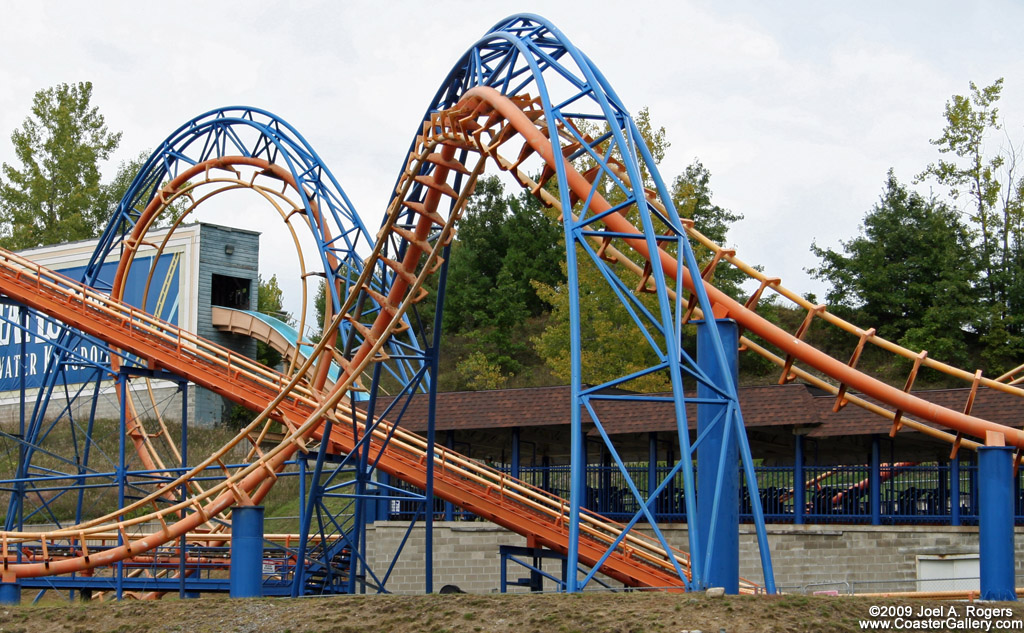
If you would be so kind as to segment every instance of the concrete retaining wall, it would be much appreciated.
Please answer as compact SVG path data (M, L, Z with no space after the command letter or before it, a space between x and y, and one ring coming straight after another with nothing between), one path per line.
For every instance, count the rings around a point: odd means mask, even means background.
M913 590L919 556L932 556L976 554L978 550L978 527L918 526L786 525L768 527L768 534L777 587L787 590L826 588L846 591L846 583L853 583L857 592L904 590ZM491 524L480 522L436 522L434 526L434 591L446 584L455 584L468 593L497 592L500 582L498 545L525 546L525 538ZM416 526L387 585L395 593L422 593L424 589L424 543L422 526ZM408 528L405 522L378 522L368 528L368 559L374 570L385 570ZM755 533L751 526L742 526L740 538L740 575L760 584L763 580ZM687 532L685 524L663 528L666 538L676 547L687 548ZM1024 575L1024 528L1018 527L1016 540L1016 567L1019 582ZM509 565L509 579L527 575L525 568ZM543 569L557 576L560 570L556 561L548 561ZM544 588L554 588L550 582Z

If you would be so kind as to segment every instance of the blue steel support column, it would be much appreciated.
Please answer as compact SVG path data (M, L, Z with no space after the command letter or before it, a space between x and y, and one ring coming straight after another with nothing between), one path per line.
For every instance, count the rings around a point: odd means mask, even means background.
M302 514L300 520L299 536L300 536L295 573L293 577L292 597L298 597L305 589L306 554L314 509L319 502L322 491L320 484L326 453L326 443L321 442L317 455L315 464L308 488L307 496L303 499ZM327 419L324 426L323 437L329 437L332 429L332 420ZM367 419L372 419L373 413L374 399L371 399L367 411ZM303 469L303 476L305 480L305 469ZM309 458L307 454L303 459Z
M118 389L120 401L119 410L119 458L117 470L118 496L118 508L124 508L126 476L126 436L127 414L126 403L128 395L127 388L127 381L128 377L123 368L118 377ZM115 597L119 602L123 597L124 565L124 560L119 560L116 565ZM119 531L118 538L118 546L124 546L123 531Z
M869 482L869 498L871 525L881 525L881 509L880 496L881 484L880 441L877 435L872 435L871 444Z
M945 515L946 501L950 498L949 489L949 481L948 477L949 471L948 465L941 460L937 462L937 493L940 506L937 510L937 514L941 515Z
M578 579L580 522L581 501L585 498L585 477L587 456L583 444L581 409L582 371L579 328L580 320L579 290L576 251L576 244L571 217L564 217L563 224L566 246L567 276L570 322L570 364L571 368L570 389L570 450L569 535L567 551L567 561L569 572L565 580L567 593L576 593L579 589ZM568 193L562 192L563 201L568 201Z
M264 506L237 506L232 512L232 523L230 569L230 598L243 598L262 597L262 575L264 520Z
M979 498L979 534L980 586L982 600L1016 601L1014 561L1013 470L1013 448L1006 446L983 446L978 448Z
M961 479L960 458L958 453L950 461L950 522L952 526L957 526L961 525L961 509L960 505L961 495Z
M739 487L739 457L735 434L725 435L726 424L730 423L719 406L699 404L697 408L698 436L708 433L698 448L697 484L698 525L703 538L701 544L702 548L710 540L715 496L719 494L718 515L714 522L713 548L706 559L706 573L704 577L706 586L724 587L727 594L739 594L739 514L738 509ZM731 351L727 356L727 371L731 372L734 385L738 378L738 327L732 319L720 319L712 323L697 321L697 362L714 384L722 384L721 367L711 347L711 328L717 327L724 348ZM698 383L697 399L710 398L713 391L702 383Z
M447 267L452 258L452 246L444 247L440 271L437 277L437 308L434 312L434 333L432 342L426 351L426 361L430 369L430 391L427 397L427 483L423 490L424 502L426 506L423 514L424 520L423 525L424 557L423 575L425 579L423 587L424 593L434 593L434 447L437 418L437 367L440 360L441 332L441 322L444 305L444 294L447 278Z
M27 467L25 463L26 447L25 441L26 423L26 382L28 366L27 362L26 343L28 329L27 308L23 305L19 310L19 319L22 327L20 347L19 396L19 434L17 476L18 481L15 485L15 501L17 505L16 517L18 530L24 530L23 523L25 485ZM18 547L18 554L20 562L21 547Z
M521 450L520 437L520 431L518 427L514 427L512 430L512 435L511 464L510 475L516 479L520 479Z
M976 517L980 517L979 500L979 470L977 466L977 458L975 455L974 464L974 468L967 472L968 477L969 499L968 507L970 508L970 513Z
M806 508L805 494L806 490L804 463L804 435L799 433L794 436L795 440L794 449L794 523L799 525L804 523L804 516Z
M366 539L366 522L365 512L355 524L355 529L349 533L354 537L349 542L351 549L347 589L348 595L353 595L357 592L365 594L366 587L364 583L357 585L357 580L361 577L365 577L368 568L365 563ZM368 474L369 454L370 448L368 443L359 452L358 468L362 477ZM382 370L381 363L375 365L371 380L370 393L378 394ZM371 398L366 410L367 422L372 421L376 417L376 394ZM353 437L358 441L358 430L354 425L353 430ZM320 481L319 470L314 479L315 483ZM318 456L318 468L322 468L322 459ZM357 500L357 508L364 508L366 505L359 505ZM361 493L365 495L365 484ZM321 449L321 455L326 456Z
M444 505L445 521L450 522L454 520L454 504L447 500ZM445 445L447 449L454 450L454 431L448 430L446 433L446 440Z
M649 497L657 488L658 483L657 478L657 441L658 439L657 432L649 432L648 460L647 479L647 496ZM655 504L655 511L657 517L664 509Z
M300 588L304 581L304 566L305 543L307 536L304 526L306 519L305 505L307 497L307 463L308 453L301 452L296 454L298 463L299 475L300 525L300 537L303 542L299 547L299 551L295 559L295 564L292 579L291 597L295 598L300 595Z
M354 425L352 430L357 449L356 470L356 497L354 501L355 510L354 515L354 526L349 532L349 544L350 550L348 584L348 593L353 594L356 590L356 580L360 574L359 563L365 559L362 555L365 551L366 526L374 521L373 515L376 508L376 500L368 500L369 456L370 449L367 443L360 448L358 443L360 439L358 427ZM322 551L326 552L327 548L323 547Z
M428 417L426 474L424 523L424 544L425 550L424 557L425 565L424 569L425 581L424 591L427 595L433 592L433 532L434 510L434 465L435 443L437 356L437 347L430 351L431 374L431 383L428 404Z
M183 380L178 384L181 392L181 436L180 449L182 470L187 469L188 463L187 429L188 425L188 382ZM180 539L179 548L179 576L180 580L179 591L179 599L198 598L200 593L186 590L186 564L187 546L186 537L183 533ZM180 490L181 499L186 499L188 495L188 483L182 483Z
M1019 501L1021 498L1020 494L1022 489L1019 475L1015 474L1013 477L1013 486L1012 499L1014 500L1013 505L1013 509L1014 521L1016 522L1017 516L1024 514L1024 508L1021 507Z
M4 580L0 582L0 604L11 605L15 605L20 603L21 595L21 587L16 578L10 581Z
M443 309L446 293L446 282L450 257L450 245L443 250L443 258L438 283L437 307L435 314L432 343L426 351L426 361L429 365L430 380L428 402L427 454L426 468L424 540L425 540L425 594L433 593L433 532L434 510L434 466L436 423L436 405Z

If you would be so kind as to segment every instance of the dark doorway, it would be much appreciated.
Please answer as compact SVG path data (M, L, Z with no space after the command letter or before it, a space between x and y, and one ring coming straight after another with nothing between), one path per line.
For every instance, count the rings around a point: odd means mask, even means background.
M211 288L211 305L244 310L250 309L250 293L251 279L241 278L223 275L213 274Z

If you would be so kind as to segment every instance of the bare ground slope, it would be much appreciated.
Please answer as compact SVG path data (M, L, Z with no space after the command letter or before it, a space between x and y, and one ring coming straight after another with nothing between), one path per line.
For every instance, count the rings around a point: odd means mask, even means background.
M897 605L917 610L923 606L956 607L962 621L967 603L890 599L810 597L805 596L708 598L702 595L650 593L591 593L583 595L483 595L371 596L289 599L236 600L216 598L182 601L172 599L150 602L40 604L0 607L0 633L146 633L155 632L208 633L514 633L647 633L692 631L740 633L797 632L820 633L862 631L859 621L870 619L871 605ZM1024 619L1024 607L1009 603L995 606L1012 608L1014 615L997 619L1008 621Z

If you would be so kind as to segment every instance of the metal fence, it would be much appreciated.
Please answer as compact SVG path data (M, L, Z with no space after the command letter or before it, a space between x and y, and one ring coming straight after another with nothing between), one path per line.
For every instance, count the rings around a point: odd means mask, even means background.
M816 465L803 467L804 497L802 508L798 508L795 484L798 475L792 467L760 466L755 468L759 497L766 521L777 523L850 523L970 525L977 523L978 473L976 464L964 463L955 468L948 464L883 464L877 474L878 506L874 509L871 502L872 472L867 465ZM659 465L651 470L645 462L625 465L629 479L614 465L587 465L585 507L612 519L629 520L640 510L640 503L631 490L631 484L644 500L653 486L659 485L670 472L669 466ZM525 482L564 498L570 495L570 470L568 465L522 466L517 476ZM686 521L682 476L676 473L653 502L653 512L659 520ZM436 499L433 506L436 519L471 520L474 516ZM390 518L407 519L423 511L422 503L403 501L391 503ZM752 521L752 503L745 481L741 474L737 503L741 521ZM1024 472L1017 476L1014 499L1017 523L1024 526ZM507 465L496 465L498 469L508 473L513 469Z

